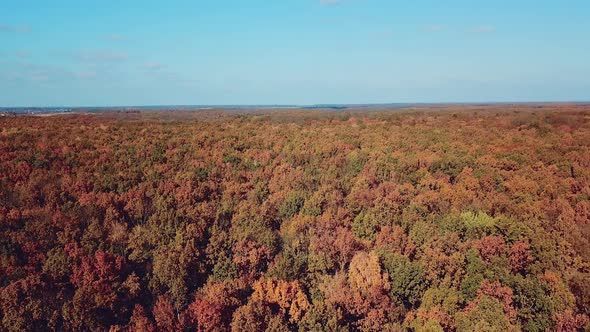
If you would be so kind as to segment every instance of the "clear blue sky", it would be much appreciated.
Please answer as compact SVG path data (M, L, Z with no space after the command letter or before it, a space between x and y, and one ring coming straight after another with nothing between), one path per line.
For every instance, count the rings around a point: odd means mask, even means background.
M45 106L205 104L275 104L510 101L537 101L590 100L590 0L411 0L189 0L0 0L0 106Z

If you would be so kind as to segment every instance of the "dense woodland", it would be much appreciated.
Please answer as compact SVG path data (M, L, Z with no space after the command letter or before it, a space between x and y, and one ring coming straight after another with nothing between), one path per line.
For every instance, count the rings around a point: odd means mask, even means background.
M312 111L125 113L84 114L43 117L0 117L0 330L21 331L481 331L590 331L590 107L581 105L501 106L385 111Z

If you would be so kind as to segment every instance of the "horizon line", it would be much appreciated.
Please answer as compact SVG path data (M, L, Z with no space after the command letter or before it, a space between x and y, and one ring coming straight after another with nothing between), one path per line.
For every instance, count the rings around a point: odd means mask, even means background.
M193 107L204 108L258 108L262 107L266 108L279 107L299 108L320 107L360 107L414 105L480 105L533 104L581 104L590 103L590 99L586 100L562 100L502 101L465 101L443 102L398 102L376 103L324 103L302 104L241 104L159 104L151 105L147 104L143 105L114 105L100 106L96 105L60 106L0 106L0 110L11 109L34 109L38 108L45 109L61 109L66 108L73 109L90 108L94 109L149 108L189 108Z

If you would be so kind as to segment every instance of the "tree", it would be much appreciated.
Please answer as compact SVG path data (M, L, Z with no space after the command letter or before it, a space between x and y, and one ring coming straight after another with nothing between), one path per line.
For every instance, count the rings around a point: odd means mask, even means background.
M278 314L288 317L290 322L294 323L299 321L309 306L309 303L306 295L300 285L298 281L290 282L286 282L281 280L269 279L266 280L262 279L254 283L253 287L254 293L252 294L251 301L274 305L278 306Z
M484 261L489 262L495 257L497 257L505 253L506 249L505 246L505 242L503 238L499 236L486 236L479 240L476 244L476 248L478 249L481 256Z
M170 301L164 296L160 296L156 301L153 311L154 318L159 331L172 331L176 329L178 324L175 311Z
M379 255L383 265L388 273L391 280L390 294L393 300L403 304L407 307L415 307L419 304L423 294L427 288L425 281L423 268L418 263L410 261L407 257L387 251L381 251Z
M148 317L144 308L141 305L137 304L134 307L132 315L128 326L129 326L130 331L137 332L143 331L150 332L154 332L155 330L154 324L152 322Z
M581 330L589 321L588 316L583 314L575 314L570 310L564 312L557 315L555 319L556 321L555 331L560 332L573 332Z
M367 295L384 290L384 291L388 291L390 287L387 273L382 271L379 259L376 253L372 252L368 254L364 252L358 252L353 258L349 266L348 277L351 287Z
M530 247L525 241L520 241L512 245L509 256L512 269L515 272L523 272L526 267L533 262L533 257L531 252Z
M581 309L581 311L587 315L590 315L590 274L586 273L575 273L569 282L570 288L575 296L576 297L577 307Z
M481 331L492 332L513 331L517 331L517 328L511 324L509 319L504 312L502 304L498 300L488 296L482 296L482 297L469 304L465 310L456 314L457 328L457 332L466 331Z

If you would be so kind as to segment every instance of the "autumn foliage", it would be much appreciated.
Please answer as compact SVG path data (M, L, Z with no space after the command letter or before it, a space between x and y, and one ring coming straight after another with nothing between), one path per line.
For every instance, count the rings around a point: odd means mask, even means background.
M108 113L35 117L0 117L0 331L439 331L590 331L590 107L582 105L498 105L494 106L452 106L404 111L317 111Z

